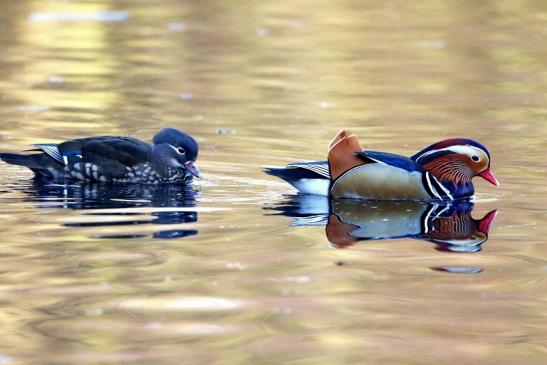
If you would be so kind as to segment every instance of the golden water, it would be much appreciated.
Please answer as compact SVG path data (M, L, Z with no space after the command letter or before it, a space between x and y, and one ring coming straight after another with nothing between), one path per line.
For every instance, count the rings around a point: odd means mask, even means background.
M197 183L198 197L187 199L179 188L165 191L92 189L32 186L28 170L0 163L0 364L136 363L141 364L433 364L547 364L547 269L545 159L547 144L547 5L541 1L231 1L122 1L3 0L0 10L0 150L20 150L31 144L99 134L131 135L149 140L161 126L175 126L195 135L201 145L199 165L206 178ZM458 136L473 138L489 146L500 189L477 180L474 218L498 208L499 214L481 251L464 253L440 251L430 242L410 238L364 241L342 250L328 243L323 225L296 226L280 207L294 204L291 187L261 172L261 166L324 158L328 141L344 126L352 130L367 148L409 155L438 140Z

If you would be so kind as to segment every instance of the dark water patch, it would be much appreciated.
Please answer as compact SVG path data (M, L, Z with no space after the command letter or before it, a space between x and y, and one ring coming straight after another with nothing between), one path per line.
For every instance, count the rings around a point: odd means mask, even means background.
M159 231L154 233L153 236L154 238L163 239L172 239L188 237L197 235L199 231L195 230L166 230L164 231Z
M133 239L144 238L149 237L149 235L143 234L113 234L109 235L94 235L90 236L91 238L110 239Z
M63 226L68 227L101 227L116 226L137 225L144 224L148 224L151 222L146 220L141 220L139 221L120 221L110 222L106 221L96 222L89 222L71 223L67 223L63 224Z

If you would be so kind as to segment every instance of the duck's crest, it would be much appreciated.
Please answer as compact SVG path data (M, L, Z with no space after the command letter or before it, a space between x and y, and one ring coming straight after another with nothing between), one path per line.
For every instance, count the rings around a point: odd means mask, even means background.
M362 151L361 146L356 136L352 135L350 131L343 129L336 135L329 145L328 158L331 180L334 180L352 168L363 164L363 160L356 155Z

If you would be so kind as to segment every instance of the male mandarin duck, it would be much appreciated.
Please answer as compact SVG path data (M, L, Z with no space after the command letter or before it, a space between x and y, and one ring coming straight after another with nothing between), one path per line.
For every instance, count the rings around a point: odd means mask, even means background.
M35 149L29 150L37 153L26 154L0 153L0 158L7 163L24 166L32 170L38 180L54 182L94 182L150 184L165 183L185 183L191 180L193 176L202 177L195 163L198 153L198 145L195 139L182 131L172 128L164 128L157 133L153 139L153 145L131 137L104 136L83 138L71 140L58 144L34 144Z
M332 141L329 148L327 161L293 163L284 168L266 168L265 172L281 178L291 184L300 192L305 194L326 195L333 197L354 198L377 200L416 200L421 201L444 200L454 200L471 197L474 193L472 178L478 175L498 187L498 182L490 169L490 155L486 147L476 141L461 138L444 140L427 147L410 158L390 153L363 150L357 138L348 131L342 130Z

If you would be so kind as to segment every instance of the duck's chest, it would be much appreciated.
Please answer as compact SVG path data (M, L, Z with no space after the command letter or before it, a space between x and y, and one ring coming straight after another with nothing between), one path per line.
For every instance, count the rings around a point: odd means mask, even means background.
M425 189L422 182L422 173L417 171L410 171L384 164L376 163L358 166L348 171L339 177L332 185L330 192L332 197L359 198L385 200L429 200L432 198Z
M64 170L65 178L82 181L97 182L130 183L146 184L173 183L184 182L189 179L189 174L184 169L169 167L161 174L149 163L145 163L123 167L121 172L119 168L108 168L111 166L97 165L84 162L67 165Z
M127 168L127 172L124 178L118 180L114 179L114 182L124 182L152 184L158 183L177 182L182 182L188 179L188 173L183 169L171 167L167 167L165 171L161 174L149 163L144 163Z

